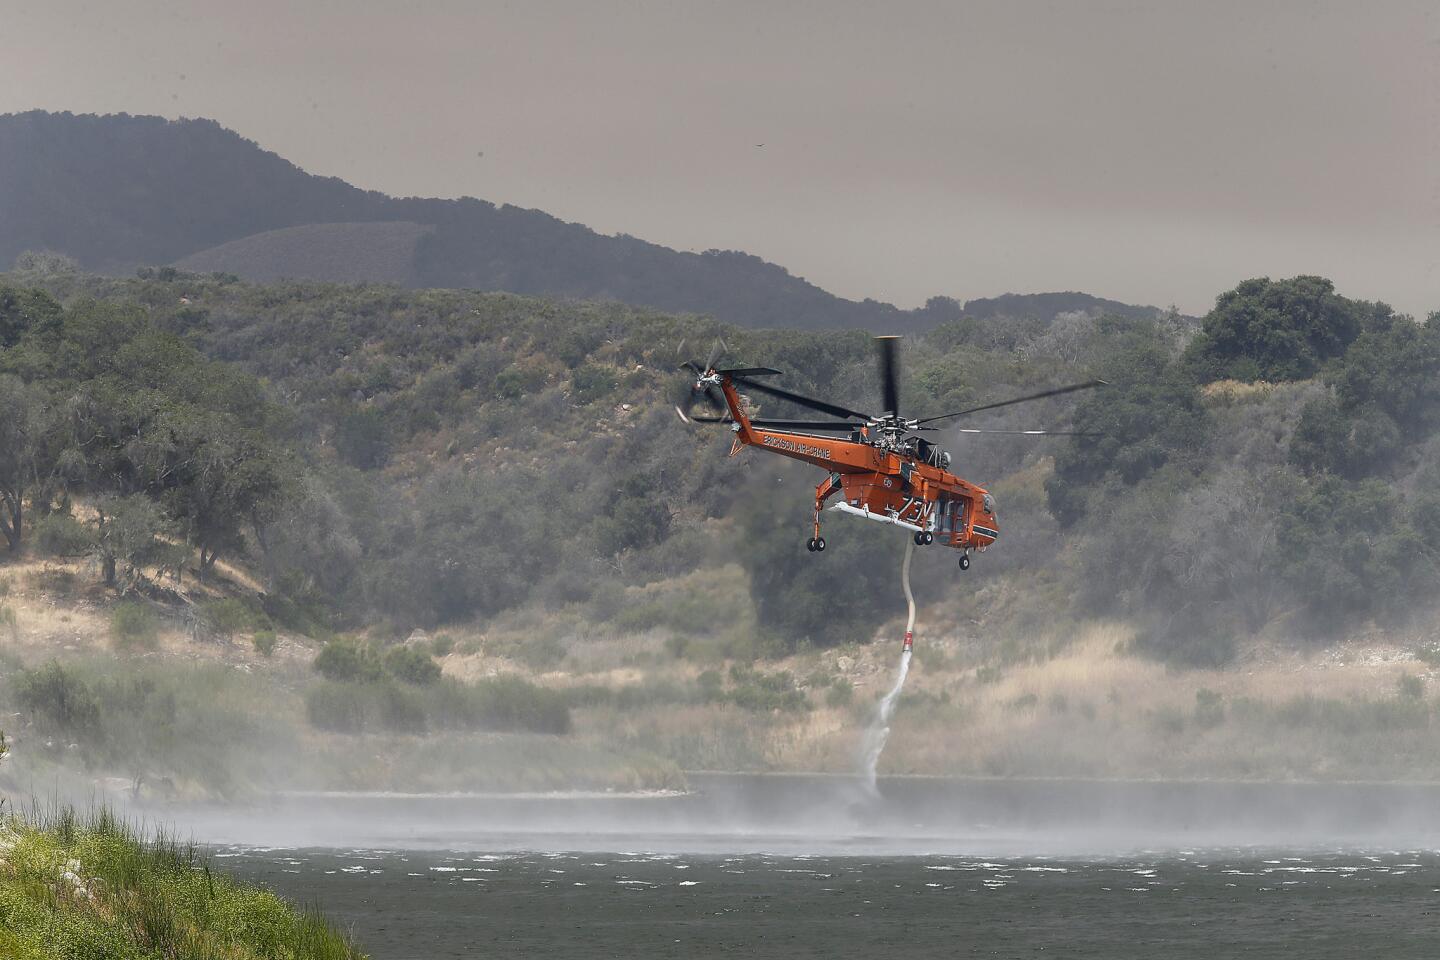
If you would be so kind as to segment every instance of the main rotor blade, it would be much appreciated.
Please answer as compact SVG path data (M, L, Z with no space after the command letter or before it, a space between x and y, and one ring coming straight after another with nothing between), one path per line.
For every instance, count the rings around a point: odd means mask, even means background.
M898 336L881 336L875 338L879 353L879 366L882 390L882 412L898 416Z
M916 423L923 424L1017 404L1092 388L1108 385L1107 381L1099 379L1053 389L1034 394L999 402L979 406L948 414L921 419Z
M751 368L738 368L717 370L716 373L723 374L729 374L733 376L743 376L747 377L762 376L776 376L781 375L780 371L764 367L755 367Z
M754 418L749 421L754 427L799 430L824 431L840 431L847 432L860 429L863 425L851 423L832 421L815 421L784 419Z
M706 363L705 369L709 370L713 369L715 364L727 349L723 339L717 336Z
M837 417L848 419L852 418L866 420L872 419L869 415L834 404L797 394L739 375L731 375L732 381L743 384L750 389L798 404Z
M1057 436L1090 437L1102 436L1103 434L1095 432L1043 430L1013 430L962 428L956 428L956 432L970 434L988 434L1034 436Z

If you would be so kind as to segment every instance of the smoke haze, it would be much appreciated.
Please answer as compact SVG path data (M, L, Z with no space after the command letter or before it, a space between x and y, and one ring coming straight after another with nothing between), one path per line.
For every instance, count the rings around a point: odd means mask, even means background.
M964 299L1008 290L1077 289L1199 314L1239 276L1323 274L1358 298L1384 298L1419 316L1440 304L1440 185L1437 181L1437 19L1428 4L1222 3L1192 6L1103 3L716 4L440 3L185 4L154 0L119 5L9 0L0 37L0 111L46 109L213 117L311 170L398 195L483 196L683 249L734 248L758 254L842 296L883 298L910 307L937 293Z

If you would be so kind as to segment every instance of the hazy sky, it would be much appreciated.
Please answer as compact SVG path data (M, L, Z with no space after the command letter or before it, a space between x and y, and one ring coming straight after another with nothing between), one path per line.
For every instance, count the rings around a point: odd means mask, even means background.
M398 195L465 196L541 208L562 218L684 249L737 248L768 258L836 293L913 305L936 293L960 298L1066 288L1204 313L1217 293L1248 276L1323 273L1346 295L1384 299L1413 314L1440 308L1440 4L1419 2L785 2L486 2L0 0L0 112L36 109L211 117L311 171Z

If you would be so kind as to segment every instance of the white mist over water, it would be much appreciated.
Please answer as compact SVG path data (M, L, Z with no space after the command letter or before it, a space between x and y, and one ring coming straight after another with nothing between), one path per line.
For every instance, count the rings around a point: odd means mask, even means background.
M913 542L907 545L902 565L902 582L908 606L908 616L904 644L895 684L880 702L873 718L862 739L862 771L866 785L871 794L878 796L877 779L878 762L888 739L890 723L909 670L912 653L910 644L913 634L916 616L916 608L909 576L914 546Z

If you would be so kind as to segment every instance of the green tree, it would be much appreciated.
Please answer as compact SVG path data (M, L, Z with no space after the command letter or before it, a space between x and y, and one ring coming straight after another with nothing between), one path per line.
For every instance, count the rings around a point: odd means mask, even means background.
M1392 621L1402 618L1420 597L1432 596L1440 581L1433 548L1427 546L1413 525L1403 502L1387 484L1373 479L1352 484L1337 477L1323 477L1292 498L1281 512L1272 563L1304 605L1304 610L1315 624L1335 631L1369 618Z
M1291 445L1291 460L1308 471L1328 471L1354 479L1382 473L1396 463L1408 446L1440 429L1440 314L1419 325L1404 317L1386 316L1371 323L1345 355L1328 367L1324 378L1333 393L1306 406Z
M1314 375L1323 363L1344 353L1373 315L1389 315L1389 307L1350 300L1334 293L1333 282L1318 276L1300 276L1275 282L1267 278L1249 279L1218 297L1215 306L1204 318L1202 330L1185 351L1189 363L1201 379L1267 380L1272 381L1305 379Z
M100 564L105 584L124 596L139 582L147 568L159 568L163 571L178 569L184 553L173 543L174 527L156 502L138 494L124 496L107 495L96 501L97 522L94 530L91 554Z
M1210 422L1195 383L1170 355L1170 346L1153 326L1107 317L1102 325L1109 342L1109 353L1099 372L1109 385L1077 403L1073 418L1075 430L1094 435L1074 437L1056 457L1054 473L1045 483L1051 513L1064 525L1073 524L1087 513L1090 497L1110 480L1132 487L1173 460L1195 458L1204 449Z
M19 548L24 532L25 504L50 472L49 454L52 447L50 433L53 418L48 396L41 387L26 384L13 375L0 374L0 529L11 552Z
M672 514L653 478L642 473L634 473L619 480L613 494L606 503L604 514L595 520L593 526L598 551L604 556L613 556L627 549L640 548L652 545L663 539L670 527Z
M382 610L404 624L427 625L501 610L523 601L536 581L552 568L562 544L553 505L561 502L561 491L549 487L541 476L517 469L500 474L467 474L447 469L422 483L409 509L387 504L388 562L384 562L376 592Z
M389 460L391 444L388 427L383 412L373 407L364 407L348 411L342 416L336 428L335 439L336 451L344 462L360 469L373 469L383 466Z
M785 496L762 496L751 486L740 518L743 545L738 555L747 572L758 621L775 647L789 651L809 645L824 647L846 642L869 640L881 621L905 611L897 574L908 532L846 517L831 520L825 530L827 549L821 554L806 551L811 512L788 481L810 476L807 471L792 468L786 471ZM803 481L794 485L804 491Z
M189 540L199 550L199 568L202 575L209 571L221 553L242 548L244 526L258 527L281 505L292 482L291 471L276 444L259 431L246 429L229 417L213 413L193 420L202 431L186 435L178 445L184 457L171 474L163 499L173 516L187 529Z
M28 331L52 330L59 324L62 313L61 305L54 298L44 291L19 287L0 282L0 350L12 349Z

